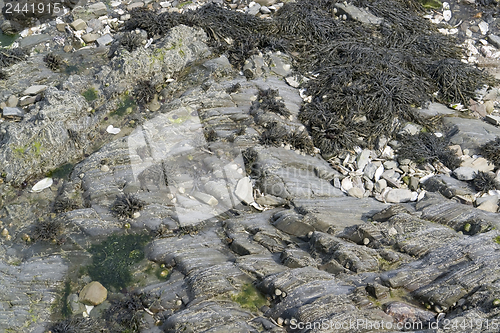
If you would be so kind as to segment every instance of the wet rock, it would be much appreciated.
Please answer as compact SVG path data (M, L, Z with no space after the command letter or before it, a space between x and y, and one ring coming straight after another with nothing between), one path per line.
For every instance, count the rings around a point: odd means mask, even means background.
M85 42L86 43L91 43L97 40L100 36L99 34L89 33L91 34L86 34L82 36L82 38Z
M302 267L311 266L316 267L317 263L311 256L308 252L300 249L287 249L281 253L281 257L280 257L284 265L290 268L298 268Z
M389 288L384 286L377 283L371 283L366 286L366 291L373 297L380 299L386 298L389 294Z
M6 106L9 107L16 107L19 99L15 95L11 95L6 102Z
M50 41L53 37L48 34L40 34L38 35L34 35L28 36L24 38L19 41L19 46L22 47L28 47L36 45L42 43Z
M476 208L488 212L496 213L498 210L498 204L493 201L486 201L482 203Z
M102 16L107 14L107 8L105 4L101 2L97 2L99 3L95 3L88 6L88 10L92 12L96 17Z
M91 305L95 306L101 304L107 297L107 292L106 288L96 281L92 281L92 282L88 284L80 291L79 298L80 302L87 305Z
M477 119L468 119L456 117L445 117L443 120L443 124L451 128L449 133L451 136L450 140L452 144L460 145L464 149L469 149L473 153L477 152L478 147L488 142L493 140L500 135L500 129L493 125Z
M396 322L401 323L428 323L434 320L434 313L414 307L416 306L401 302L392 302L385 305L385 312L392 317L393 317Z

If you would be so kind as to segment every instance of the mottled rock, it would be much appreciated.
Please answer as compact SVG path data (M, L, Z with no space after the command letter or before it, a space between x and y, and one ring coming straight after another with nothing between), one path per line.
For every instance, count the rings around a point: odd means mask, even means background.
M79 301L84 304L89 305L93 305L93 306L101 304L107 297L107 289L98 282L97 281L93 281L86 285L80 292L79 297Z
M477 170L471 167L460 167L454 170L453 171L454 175L460 180L473 180L477 174Z

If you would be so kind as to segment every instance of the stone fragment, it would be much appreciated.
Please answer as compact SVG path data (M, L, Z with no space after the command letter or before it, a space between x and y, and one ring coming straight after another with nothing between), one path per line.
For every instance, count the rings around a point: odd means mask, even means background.
M100 36L99 34L90 33L82 36L82 40L83 39L85 43L91 43L97 40Z
M98 45L99 46L101 47L110 44L113 40L112 36L109 34L107 34L101 37L96 40Z
M259 13L261 6L259 3L255 3L254 5L247 10L247 14L250 15L257 15L255 14Z
M457 179L462 180L469 181L467 180L472 180L476 177L477 173L477 170L471 167L460 167L453 170L453 172L457 178Z
M45 90L46 90L47 86L45 85L34 85L24 90L23 95L36 95L41 92Z
M409 186L408 184L409 189L414 191L418 189L419 183L419 178L417 177L412 176L411 178L410 176Z
M86 22L81 19L76 19L78 20L73 21L70 25L73 29L77 31L84 30L88 27L87 26Z
M498 211L498 204L491 200L489 200L480 204L477 208L482 210L485 211L495 213Z
M37 98L37 96L25 96L21 98L19 102L19 106L24 107L24 106L32 104L36 102Z
M490 123L494 125L499 125L500 123L500 116L488 115L486 115L484 119Z
M130 11L131 11L136 8L139 8L144 6L144 3L142 2L135 2L133 3L132 3L127 6L127 10Z
M9 107L16 107L18 103L18 99L17 96L13 95L10 95L6 102L6 106Z
M251 204L254 200L253 195L253 187L249 177L244 177L238 181L236 188L234 192L238 199L247 204Z
M365 149L361 151L357 158L357 168L362 171L364 170L366 166L370 161L370 159L369 159L371 151L367 149Z
M92 281L84 287L81 291L79 295L79 301L84 304L93 306L101 304L107 297L107 289L100 283L96 281Z
M101 2L97 2L99 3L96 3L89 5L88 9L97 17L102 16L107 14L107 8L105 4Z
M199 192L195 192L191 195L195 198L202 202L211 206L215 206L218 204L218 200L214 197L211 195L205 193Z
M367 10L363 8L359 8L353 5L345 3L336 3L335 6L338 10L340 14L344 14L351 19L363 23L367 24L380 25L383 21L383 19L376 16L371 13Z
M255 2L262 6L266 6L268 7L273 5L278 1L276 0L255 0Z
M362 198L364 194L364 190L358 187L352 187L352 188L348 190L348 194L353 197L360 198Z
M381 193L387 186L387 184L386 180L382 179L380 179L375 183L374 188L376 192Z
M486 159L482 157L479 157L474 159L472 158L465 160L461 165L461 167L469 167L474 169L478 171L488 172L494 170L494 164L492 164Z
M3 117L10 118L24 117L24 112L22 109L15 107L4 107L3 110L2 115L3 113Z
M412 197L412 193L410 190L406 189L390 189L387 194L385 198L387 202L394 203L401 203L411 201Z

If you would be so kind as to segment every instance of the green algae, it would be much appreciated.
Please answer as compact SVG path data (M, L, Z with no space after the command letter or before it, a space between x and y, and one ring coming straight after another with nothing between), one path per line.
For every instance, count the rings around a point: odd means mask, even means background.
M87 102L90 102L96 100L98 97L98 93L96 89L92 87L91 87L88 89L82 94L85 98Z
M242 286L241 291L237 294L232 296L231 299L241 305L241 307L249 310L253 312L257 312L261 307L267 304L266 298L258 291L254 285L250 283L247 283Z
M127 234L125 235L112 235L100 244L91 245L89 251L92 255L92 264L87 267L88 274L93 280L98 281L107 288L113 287L117 290L127 287L132 281L132 274L130 270L131 266L139 262L144 259L144 247L151 237L146 234Z

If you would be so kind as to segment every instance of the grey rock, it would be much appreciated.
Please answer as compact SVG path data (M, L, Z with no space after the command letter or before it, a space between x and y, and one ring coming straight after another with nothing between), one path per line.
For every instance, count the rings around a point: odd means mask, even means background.
M500 123L500 117L498 116L490 115L486 115L485 118L485 120L494 125L499 125Z
M410 179L409 184L408 186L410 190L415 191L418 189L419 185L419 178L417 177L411 176Z
M365 149L358 155L357 160L357 167L358 169L363 171L368 163L370 162L369 158L371 153L371 151L367 149ZM368 177L371 179L372 179L372 177Z
M488 40L491 44L497 48L500 48L500 37L496 35L492 34L489 34L488 36Z
M392 160L388 160L383 163L385 169L387 170L394 169L398 167L398 163L396 161Z
M412 198L412 193L410 190L406 189L392 189L387 193L385 198L387 202L396 203L409 202Z
M499 207L498 204L493 201L486 201L482 203L476 208L488 212L495 213L497 212Z
M23 107L27 105L34 104L37 100L40 97L36 96L25 96L20 99L19 104L20 107Z
M128 11L131 11L136 8L139 8L144 6L144 2L138 1L136 2L134 2L128 5L127 8Z
M254 1L262 6L268 6L268 7L273 5L278 1L276 0L255 0L257 1Z
M113 41L113 38L109 33L98 38L96 41L97 42L99 46L105 46L109 44Z
M290 268L296 268L310 266L317 267L317 262L313 259L309 253L305 251L300 249L289 248L283 251L281 255L281 259L284 265Z
M460 180L466 180L464 181L472 180L476 177L477 173L477 170L473 168L469 167L460 167L454 170L453 171L454 175Z
M31 35L19 40L19 46L22 47L28 47L36 45L42 43L46 42L52 39L52 38L53 37L48 34L41 34L37 35Z
M271 12L271 11L268 7L264 6L261 6L260 11L263 14L270 14Z
M249 15L257 15L255 14L259 13L261 6L259 3L257 3L255 4L251 7L248 9L246 13Z
M459 195L466 196L475 194L474 190L469 184L445 175L439 175L431 177L424 182L424 188L428 191L434 192L438 192L448 198Z
M335 6L339 11L340 14L345 14L351 19L363 23L367 24L378 25L382 24L383 19L376 16L371 13L366 9L357 7L353 5L344 3L336 3Z
M6 106L9 107L16 107L19 99L18 98L18 97L14 95L10 95L12 96L9 96L8 101L7 99Z
M451 115L456 114L456 111L447 107L448 106L438 103L431 102L433 103L429 103L426 107L422 108L413 108L412 110L421 116L425 118L430 118L439 115Z
M372 163L368 163L364 169L364 175L370 179L370 180L374 180L375 173L378 167L374 164Z
M25 90L24 90L22 94L25 95L35 95L46 90L48 86L44 85L34 85L32 86L31 86Z
M10 117L14 118L17 117L24 117L24 112L22 109L15 107L4 107L2 111L3 117L9 118Z
M353 197L358 198L362 198L364 195L364 190L358 187L352 187L352 188L348 190L348 194Z
M451 128L450 132L451 136L450 140L452 144L460 145L464 149L469 149L471 153L476 153L479 146L493 140L500 135L500 129L494 125L486 123L483 121L475 119L470 119L455 117L443 117L443 124Z
M384 179L380 179L375 183L374 188L376 192L381 193L387 186L387 181Z

